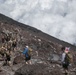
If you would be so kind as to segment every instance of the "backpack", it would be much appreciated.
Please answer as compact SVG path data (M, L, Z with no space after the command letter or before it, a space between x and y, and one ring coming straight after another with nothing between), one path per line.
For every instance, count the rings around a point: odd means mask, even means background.
M30 47L28 50L28 54L30 57L32 53L32 49Z
M64 58L65 63L72 63L73 61L73 57L71 53L67 53L65 56L65 60Z

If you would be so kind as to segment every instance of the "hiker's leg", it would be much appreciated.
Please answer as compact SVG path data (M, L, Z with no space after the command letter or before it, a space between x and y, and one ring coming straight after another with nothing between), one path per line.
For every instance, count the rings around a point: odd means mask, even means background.
M25 57L25 61L27 65L28 63L28 57Z
M4 64L4 65L8 65L8 60L6 60Z
M5 65L7 65L7 58L5 61Z
M32 56L27 56L29 57L25 57L26 64L29 64L27 63L31 64L31 59L30 61L31 57Z
M68 75L69 74L68 67L69 65L67 63L65 73Z
M31 60L31 56L29 56L28 60L30 65L31 64L32 64Z
M63 73L67 72L66 71L66 66L63 62L62 64L63 70L64 72Z

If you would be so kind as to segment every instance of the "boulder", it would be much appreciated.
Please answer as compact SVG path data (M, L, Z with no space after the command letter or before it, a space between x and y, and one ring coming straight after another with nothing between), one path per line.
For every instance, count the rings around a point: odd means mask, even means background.
M47 68L49 67L47 65L41 64L34 64L32 65L25 65L21 68L16 71L14 75L50 75L50 71L49 73Z
M17 64L23 62L24 61L24 57L22 56L16 56L14 59L13 64Z

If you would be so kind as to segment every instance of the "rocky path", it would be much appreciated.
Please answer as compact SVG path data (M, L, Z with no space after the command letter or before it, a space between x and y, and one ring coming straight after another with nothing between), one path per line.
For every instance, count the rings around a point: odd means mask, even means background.
M23 63L19 63L21 64L13 65L12 67L8 66L2 66L1 68L2 72L1 70L0 75L6 75L4 74L9 75L14 75L16 70L23 66Z

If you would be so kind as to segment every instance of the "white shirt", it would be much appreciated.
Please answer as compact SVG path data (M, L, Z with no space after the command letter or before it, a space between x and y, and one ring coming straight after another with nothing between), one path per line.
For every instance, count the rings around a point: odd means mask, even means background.
M65 57L66 53L64 53L63 52L61 61L64 62Z

